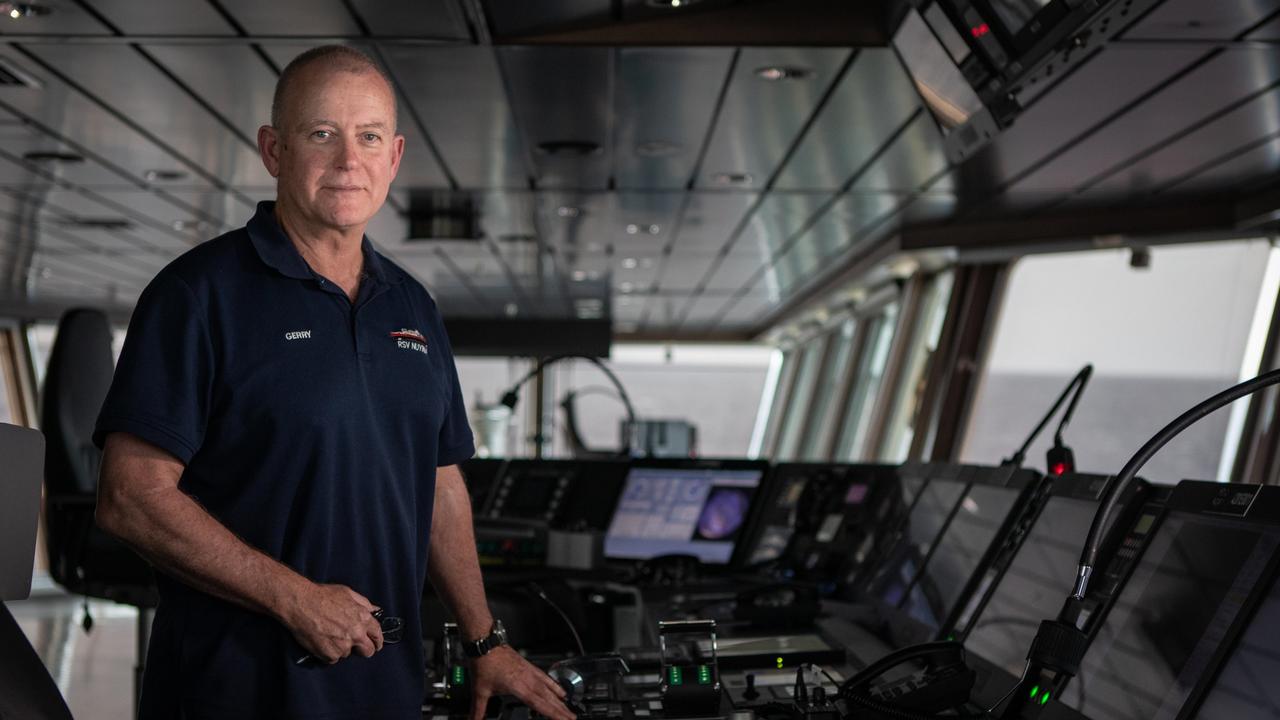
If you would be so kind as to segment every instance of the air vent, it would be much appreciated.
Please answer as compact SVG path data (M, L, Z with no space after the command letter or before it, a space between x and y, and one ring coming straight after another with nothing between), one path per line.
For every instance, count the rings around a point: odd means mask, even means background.
M117 218L70 218L59 223L66 227L81 229L105 230L114 231L127 230L132 228L132 223L128 220Z
M42 86L35 78L21 69L12 61L0 55L0 88L7 87L23 87L37 89Z
M449 240L480 240L484 235L479 224L478 210L470 196L445 192L416 194L410 197L408 217L409 221L409 234L406 241Z

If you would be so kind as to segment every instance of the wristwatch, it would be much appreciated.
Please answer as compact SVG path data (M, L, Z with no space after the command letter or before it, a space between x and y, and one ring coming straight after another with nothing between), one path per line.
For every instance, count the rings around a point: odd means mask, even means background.
M465 641L461 643L464 652L467 657L476 658L483 656L497 648L508 644L507 631L500 620L495 620L492 627L487 635L475 641Z

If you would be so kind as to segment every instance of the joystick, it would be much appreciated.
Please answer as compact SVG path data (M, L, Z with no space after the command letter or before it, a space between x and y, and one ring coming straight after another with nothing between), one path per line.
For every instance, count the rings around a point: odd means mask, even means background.
M752 701L756 699L760 696L760 692L756 688L756 677L754 673L747 673L745 677L746 684L746 688L742 695L747 701Z

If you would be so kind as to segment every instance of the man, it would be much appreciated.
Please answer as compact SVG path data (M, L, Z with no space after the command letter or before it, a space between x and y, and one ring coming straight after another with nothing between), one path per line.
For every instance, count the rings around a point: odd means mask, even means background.
M163 269L141 295L94 438L104 450L97 514L100 526L134 546L159 569L161 593L143 683L141 718L419 718L424 685L419 604L427 573L468 640L480 651L496 642L478 568L468 496L457 464L472 455L473 445L447 337L434 303L420 284L373 249L362 233L383 203L404 151L404 138L396 133L396 102L388 78L369 57L347 47L329 46L306 51L285 69L277 86L270 125L259 130L260 157L277 181L277 201L262 203L246 227L200 245ZM500 646L472 661L477 720L490 694L512 693L552 720L572 720L559 686L509 648ZM374 610L403 619L405 643L385 644Z

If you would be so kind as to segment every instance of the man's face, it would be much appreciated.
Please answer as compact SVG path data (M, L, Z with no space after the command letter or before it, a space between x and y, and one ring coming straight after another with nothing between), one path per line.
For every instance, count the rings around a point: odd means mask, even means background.
M384 203L390 183L396 175L403 150L403 137L395 133L394 105L390 89L376 72L348 72L319 61L303 69L284 101L279 129L266 126L259 130L259 145L266 169L278 180L278 197L309 223L333 229L363 228Z

